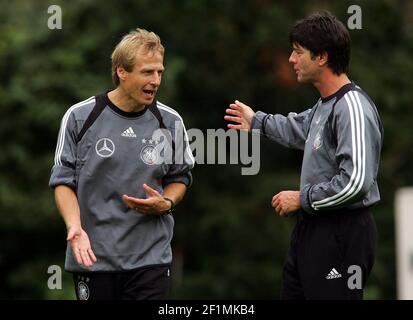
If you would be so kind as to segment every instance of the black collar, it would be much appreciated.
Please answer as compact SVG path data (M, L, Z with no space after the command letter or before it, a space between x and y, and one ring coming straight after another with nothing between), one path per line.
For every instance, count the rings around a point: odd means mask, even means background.
M327 102L335 97L340 96L343 91L347 91L345 92L352 90L356 88L356 86L354 82L352 82L347 84L346 84L339 89L338 91L331 95L321 99L323 104L324 103Z
M128 112L124 111L114 104L108 97L108 92L112 91L111 90L107 90L102 96L104 103L108 106L115 112L123 117L134 118L141 116L145 113L148 108L148 106L144 106L146 107L142 110L138 112Z

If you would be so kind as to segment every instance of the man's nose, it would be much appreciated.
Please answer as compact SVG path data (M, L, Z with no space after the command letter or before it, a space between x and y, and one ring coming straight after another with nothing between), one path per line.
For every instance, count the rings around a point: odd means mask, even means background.
M296 58L294 53L293 51L290 55L290 56L288 61L293 64L296 63Z
M161 82L161 75L157 74L159 73L154 73L154 74L151 78L151 84L154 85L159 86Z

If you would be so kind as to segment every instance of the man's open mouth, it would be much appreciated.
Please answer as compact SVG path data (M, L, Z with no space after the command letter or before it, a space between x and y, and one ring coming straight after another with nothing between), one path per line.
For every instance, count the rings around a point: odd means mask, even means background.
M146 96L149 98L152 98L154 95L156 91L155 90L143 89L143 92L145 95Z

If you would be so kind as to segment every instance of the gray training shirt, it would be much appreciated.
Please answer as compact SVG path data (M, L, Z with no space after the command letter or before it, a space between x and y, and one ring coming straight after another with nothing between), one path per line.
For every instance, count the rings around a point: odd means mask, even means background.
M123 271L150 265L169 264L172 259L170 243L173 233L174 220L172 215L143 215L129 208L122 200L123 194L139 198L148 198L141 185L145 183L162 194L165 185L175 182L179 182L189 186L193 180L190 171L194 165L194 160L188 143L188 139L182 118L175 110L159 102L157 104L164 124L172 135L178 154L180 148L181 161L169 162L158 161L161 155L156 151L162 140L153 135L155 130L160 129L159 121L154 114L147 109L136 113L125 113L110 102L106 94L101 94L98 99L94 96L71 107L63 117L58 138L54 164L49 182L49 186L66 185L75 190L80 207L82 227L88 235L94 252L98 261L90 268L78 265L72 253L71 246L67 245L65 269L69 271ZM104 103L105 108L77 143L77 138L85 122L97 102Z
M299 114L291 113L286 117L278 114L274 115L268 115L262 112L257 112L252 121L252 129L259 129L261 133L287 147L304 150L300 186L300 200L302 208L309 213L314 213L320 210L332 210L340 208L352 209L370 206L379 201L380 197L378 186L376 181L382 144L383 132L382 126L375 106L364 92L352 82L344 86L336 93L328 97L319 100L313 108Z

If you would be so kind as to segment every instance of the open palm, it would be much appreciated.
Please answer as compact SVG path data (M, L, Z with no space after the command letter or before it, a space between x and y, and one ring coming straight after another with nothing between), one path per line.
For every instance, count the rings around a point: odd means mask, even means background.
M81 228L75 229L69 229L67 240L70 244L78 264L88 267L92 266L97 260L91 247L90 241L88 236L86 232Z
M228 128L233 129L251 131L251 123L255 113L251 108L243 103L236 100L235 103L229 105L230 108L225 110L227 114L224 118L225 120L235 122L228 124Z

